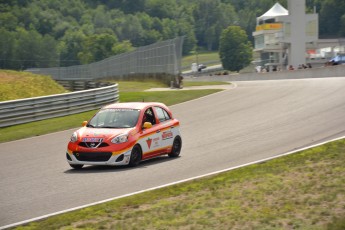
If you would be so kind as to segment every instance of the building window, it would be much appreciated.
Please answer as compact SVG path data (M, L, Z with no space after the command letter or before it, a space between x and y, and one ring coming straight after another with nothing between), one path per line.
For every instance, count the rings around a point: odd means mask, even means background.
M256 49L263 48L264 46L264 35L259 35L255 37L255 47Z

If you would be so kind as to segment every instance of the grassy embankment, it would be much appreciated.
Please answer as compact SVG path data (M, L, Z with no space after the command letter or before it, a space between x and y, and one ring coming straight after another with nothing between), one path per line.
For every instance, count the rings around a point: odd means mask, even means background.
M50 78L31 74L30 73L10 71L0 71L0 101L55 94L66 92L62 87L54 82ZM120 97L120 102L141 101L159 101L168 105L172 105L220 91L221 90L200 90L159 92L142 92L147 89L158 87L166 87L163 83L157 82L128 82L124 81L119 83ZM82 121L90 119L96 110L73 115L39 121L2 128L0 128L0 143L2 142L40 135L63 130L79 127ZM192 83L186 83L189 85L226 84L221 82L205 83Z
M34 97L50 95L55 94L59 94L67 92L63 87L54 81L49 77L37 75L31 73L25 72L20 72L8 70L0 70L0 102L3 101L20 99Z
M27 225L18 227L18 229L286 229L341 230L345 229L345 140L341 140L291 155L279 158L263 163L253 165L200 179L139 194L71 212L51 217L40 221L32 222Z

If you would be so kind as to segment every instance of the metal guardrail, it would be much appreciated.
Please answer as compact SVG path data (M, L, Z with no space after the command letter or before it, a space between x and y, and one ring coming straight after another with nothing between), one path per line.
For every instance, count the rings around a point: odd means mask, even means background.
M119 98L118 83L113 85L100 88L62 94L32 98L0 102L0 127L4 127L36 121L45 119L58 117L98 109L104 105L120 101Z

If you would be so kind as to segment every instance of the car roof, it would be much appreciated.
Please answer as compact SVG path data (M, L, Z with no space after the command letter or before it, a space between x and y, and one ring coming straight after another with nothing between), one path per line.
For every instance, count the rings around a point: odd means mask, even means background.
M137 109L141 110L151 106L159 106L164 108L168 108L162 103L154 102L128 102L124 103L116 103L110 104L106 106L103 107L103 109L117 108L128 109Z

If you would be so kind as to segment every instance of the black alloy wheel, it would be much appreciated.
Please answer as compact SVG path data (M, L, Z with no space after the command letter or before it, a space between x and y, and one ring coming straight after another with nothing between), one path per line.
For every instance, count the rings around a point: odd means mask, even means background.
M172 150L168 155L170 156L168 157L178 157L180 154L182 146L182 141L180 137L181 136L176 136L173 143Z
M135 145L132 150L130 159L129 166L133 167L137 166L140 162L142 158L142 153L141 148L137 145Z

